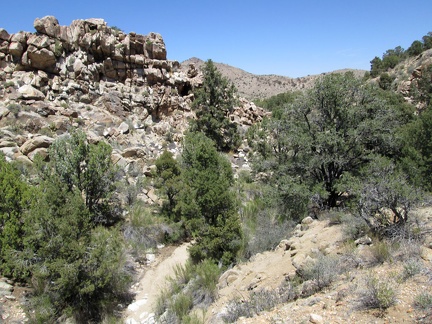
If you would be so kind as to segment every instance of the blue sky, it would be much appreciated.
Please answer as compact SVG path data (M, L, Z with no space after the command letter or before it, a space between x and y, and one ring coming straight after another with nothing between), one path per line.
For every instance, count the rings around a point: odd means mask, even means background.
M22 30L34 32L33 22L36 17L54 15L62 25L69 25L74 19L102 18L111 26L116 26L127 32L133 31L142 34L157 32L163 36L168 51L168 59L181 61L193 57L225 63L255 74L275 74L296 77L322 73L344 68L370 69L370 61L375 56L381 56L386 50L399 45L407 49L413 41L432 31L432 0L296 0L256 0L242 1L236 0L200 1L196 0L134 1L126 0L88 1L14 0L3 4L0 13L0 26L11 33Z

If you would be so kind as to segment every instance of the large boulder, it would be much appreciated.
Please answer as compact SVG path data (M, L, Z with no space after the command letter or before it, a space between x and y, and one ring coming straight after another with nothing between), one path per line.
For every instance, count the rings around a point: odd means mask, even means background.
M52 144L53 140L53 138L46 136L38 136L26 141L20 148L21 152L25 155L27 155L31 152L39 148L47 148Z
M151 32L153 33L148 34L146 38L145 48L145 52L148 58L152 59L161 60L166 60L166 56L167 54L165 44L161 35L156 33Z
M140 147L131 147L124 149L121 154L124 158L143 158L145 155L145 151Z
M9 46L9 53L15 57L21 57L24 51L24 48L22 44L18 42L12 42Z
M0 40L7 40L5 41L9 40L10 35L9 34L4 28L0 28Z
M34 22L34 28L40 33L55 38L59 38L60 30L60 26L58 20L53 16L46 16L42 18L36 18Z
M29 100L41 100L45 99L45 95L40 91L36 89L30 85L22 85L18 90L18 91L20 94L21 98Z
M27 52L30 66L36 69L44 70L48 70L54 67L55 67L56 62L56 58L53 52L45 48L43 48L39 50L35 47L31 47Z

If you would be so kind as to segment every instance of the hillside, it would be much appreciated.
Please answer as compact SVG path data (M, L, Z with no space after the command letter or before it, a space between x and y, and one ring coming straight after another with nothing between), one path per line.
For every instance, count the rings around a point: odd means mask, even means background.
M415 298L431 285L431 270L432 252L430 248L431 238L419 246L413 242L397 247L388 246L388 256L381 255L377 249L379 243L362 239L355 242L347 242L347 223L335 224L329 219L314 220L307 218L298 225L290 238L282 241L274 250L262 253L224 273L219 280L218 298L212 305L207 313L208 323L219 323L230 322L237 317L236 323L391 323L430 323L432 314L427 315L415 308ZM367 279L376 276L382 285L388 285L395 292L396 304L385 312L370 310L366 302L372 302L373 294L367 284ZM421 208L416 211L416 219L424 231L430 231L432 224L432 208ZM315 272L309 277L310 281L294 284L296 276L303 275L316 265ZM321 281L324 287L322 291L314 286ZM246 303L251 297L256 299L250 304ZM271 304L272 299L276 300L273 307L265 306ZM245 314L252 314L252 318L246 318ZM286 299L282 302L277 302L277 298ZM284 294L292 294L291 298ZM256 313L262 307L263 311Z
M222 63L214 63L219 73L235 85L239 94L229 99L225 78L217 79L223 85L214 106L204 92L204 61L194 57L181 63L168 60L162 35L125 33L101 19L74 20L70 26L61 26L54 16L34 20L35 31L10 34L0 27L0 189L0 251L0 316L6 323L37 322L85 323L89 322L164 323L431 323L432 209L427 201L430 175L429 124L414 113L412 88L428 78L432 49L401 63L388 72L393 79L388 93L369 85L381 82L380 77L363 82L365 71L349 69L296 78L273 75L256 75ZM250 101L289 91L300 91L297 109L271 114ZM238 131L240 141L221 153L203 131L210 129L226 140L225 126ZM99 209L86 206L94 185L106 186L110 191L96 199ZM318 85L321 91L310 94L303 91ZM186 263L194 248L196 264ZM419 111L425 110L425 102L415 102ZM194 130L200 117L203 122L200 131ZM109 172L100 174L104 162ZM355 77L341 73L353 70ZM395 89L406 98L395 95Z
M311 88L315 80L326 73L319 75L306 76L297 78L292 78L284 76L274 75L256 75L226 64L214 62L220 72L236 86L240 95L250 100L267 98L284 92L295 91L299 91ZM198 58L191 58L181 63L182 70L186 71L190 64L194 64L199 69L204 63L204 61ZM344 69L327 73L343 73L347 71L353 71L356 76L362 77L366 71L360 70Z
M426 314L415 306L417 297L431 284L432 276L430 265L432 261L431 238L421 243L415 241L407 242L398 247L388 245L381 251L382 247L378 241L365 237L354 242L350 240L348 234L350 226L348 223L335 223L331 218L324 217L319 220L313 220L309 217L304 219L289 236L273 249L253 256L250 260L240 263L222 274L219 280L217 297L204 314L197 310L198 318L204 318L203 322L213 324L234 323L354 323L430 323L432 314ZM156 259L143 269L140 280L133 288L138 292L135 303L131 304L125 314L127 324L140 323L154 323L157 299L150 287L168 287L178 276L178 267L185 264L185 249L183 245L168 254L163 249ZM367 280L372 276L379 278L380 284L389 286L395 294L396 304L385 311L372 310L364 303L373 301L373 293L367 285ZM415 210L415 221L424 233L432 231L432 208L426 207ZM300 283L300 275L308 271L315 263L322 267L305 282ZM315 286L321 279L325 287L319 289ZM248 303L252 298L254 302Z

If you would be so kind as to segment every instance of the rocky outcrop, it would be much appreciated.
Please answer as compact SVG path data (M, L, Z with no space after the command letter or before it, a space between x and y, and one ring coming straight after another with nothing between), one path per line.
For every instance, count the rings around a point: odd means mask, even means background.
M10 35L3 29L0 36L2 41L1 48L3 62L13 63L15 68L22 70L40 70L59 75L66 75L72 79L87 79L95 81L102 79L108 79L124 81L128 78L135 81L146 74L144 70L153 68L154 61L166 60L166 48L161 35L154 33L145 36L134 33L126 34L114 28L110 28L103 19L74 20L70 26L60 26L57 19L52 16L47 16L40 19L35 19L34 26L37 32L33 34L25 32ZM168 71L172 66L167 63L164 68Z
M173 101L178 107L185 106L183 97L188 95L193 85L201 84L179 70L180 63L166 60L167 51L162 36L156 33L141 35L132 32L128 34L111 27L102 19L74 20L70 26L60 26L55 17L49 16L34 20L35 33L21 32L11 35L5 30L0 28L0 81L14 80L19 86L26 86L20 92L23 99L40 100L45 97L52 101L56 99L87 103L93 103L119 83L123 85L119 90L123 93L117 96L122 106L129 108L139 106L165 112L169 111L169 106ZM2 95L14 99L14 96L6 92ZM167 93L171 100L167 101ZM139 92L133 91L139 87Z
M178 62L167 60L167 52L163 38L157 33L142 35L134 33L125 33L116 28L109 27L103 19L74 20L70 26L61 26L55 17L48 16L34 20L35 33L23 32L12 34L0 28L0 151L9 160L18 160L24 163L32 163L37 155L49 160L49 146L56 137L68 132L70 128L80 128L85 131L89 142L94 143L104 140L113 146L112 161L128 175L128 183L134 185L138 174L148 177L153 176L152 163L166 148L175 155L179 154L183 133L189 126L189 121L196 117L191 105L194 98L192 90L202 85L202 74L196 66L190 63L183 72ZM254 123L260 121L266 116L267 112L241 97L229 118L245 130ZM235 169L250 169L247 157L248 148L244 143L232 157L232 164ZM137 194L145 201L158 204L159 200L150 187Z

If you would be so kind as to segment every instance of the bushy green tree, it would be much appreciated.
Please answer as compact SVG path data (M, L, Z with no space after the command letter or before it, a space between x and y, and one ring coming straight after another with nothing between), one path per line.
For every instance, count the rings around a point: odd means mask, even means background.
M394 225L404 225L409 219L410 213L414 206L418 203L421 196L420 190L411 184L407 175L392 161L386 157L376 156L361 172L361 176L350 181L351 193L357 196L356 210L358 215L366 221L371 229L382 234L387 234L388 228Z
M418 186L420 186L429 192L432 191L432 144L430 140L432 137L432 109L430 107L418 115L411 123L407 124L402 133L404 142L403 153L404 153L402 159L405 172L410 175L410 181Z
M432 47L432 32L428 32L427 34L422 37L424 50L431 49Z
M0 209L1 231L0 236L2 273L31 284L34 289L29 302L29 318L36 323L53 323L61 316L73 317L81 323L101 320L104 313L113 313L120 301L125 299L129 277L124 266L125 261L123 241L118 229L112 226L107 228L100 225L113 225L112 211L117 208L110 199L114 186L114 170L110 158L110 149L105 145L92 145L86 142L84 134L80 132L74 132L71 136L56 140L50 150L50 163L45 163L38 159L35 164L38 171L32 182L36 185L31 187L21 180L21 175L17 168L0 157Z
M421 71L421 77L412 81L410 88L410 94L413 99L415 103L420 104L424 108L430 107L432 100L432 63L430 65L423 67Z
M194 93L195 99L192 106L196 109L197 120L193 126L194 130L203 132L204 134L215 142L218 149L224 151L228 151L235 148L239 145L240 139L236 124L230 121L229 116L237 102L235 96L236 90L233 84L230 84L227 78L223 77L211 60L208 60L203 67L203 86Z
M180 221L180 216L176 208L178 200L178 195L182 188L181 175L181 171L179 163L174 158L172 154L168 151L164 151L155 162L157 179L156 185L165 198L162 208L162 213L167 215L171 219L176 222Z
M233 183L233 176L231 166L228 160L217 152L214 142L199 132L187 134L184 140L182 158L182 179L183 189L180 194L179 209L186 226L196 239L196 243L190 248L190 253L193 260L197 262L206 259L210 259L227 265L233 262L240 247L241 237L241 230L236 210L235 200L230 188Z
M41 182L39 190L35 194L32 207L26 216L24 224L25 228L24 249L16 255L15 261L17 270L25 264L29 269L31 274L31 282L34 289L30 304L37 311L28 313L38 322L53 322L58 317L64 314L75 317L79 322L87 322L93 320L100 321L103 314L112 313L120 299L126 294L129 277L125 270L124 247L118 231L114 228L108 229L101 227L95 227L89 210L85 204L80 191L76 189L70 191L59 176L55 174Z
M378 84L379 84L380 88L384 90L390 90L391 88L392 82L393 82L395 78L391 76L387 73L381 73Z
M423 44L421 41L417 40L415 40L407 50L408 55L411 56L416 56L422 53L423 49Z
M107 144L103 142L93 145L88 142L84 132L77 130L68 135L59 138L54 141L49 150L51 164L48 170L56 173L66 185L69 191L79 190L84 198L85 204L91 213L94 224L112 224L119 219L119 213L111 204L111 200L115 191L115 185L116 169L111 160L111 147ZM51 176L48 172L47 176Z
M355 78L352 73L327 75L317 81L314 87L303 96L285 108L280 118L268 120L262 126L252 137L252 143L257 151L254 166L255 170L266 172L278 192L280 204L288 210L293 211L293 203L298 206L297 211L301 213L312 200L320 208L337 207L346 189L340 188L339 183L344 174L357 174L362 167L369 162L373 154L394 155L398 148L395 133L399 122L397 113L386 100L377 95L377 90ZM297 217L302 215L295 214L286 216Z
M14 252L23 248L23 236L24 232L22 224L23 222L23 214L28 208L30 196L30 188L21 178L21 174L14 164L7 162L2 154L0 154L0 265L3 275L7 275L14 276L16 271L11 263Z
M383 72L387 72L388 70L393 68L400 62L406 58L408 54L402 47L398 46L393 49L389 49L382 55L382 59L376 56L371 62L370 76L374 78L378 76Z
M285 106L294 102L295 98L299 96L301 92L285 92L287 93L283 93L275 95L269 98L254 101L256 105L265 109L272 112L273 115L278 113Z
M370 61L371 65L370 75L373 79L374 78L380 75L380 74L384 69L383 64L381 58L380 58L376 56L373 60Z

